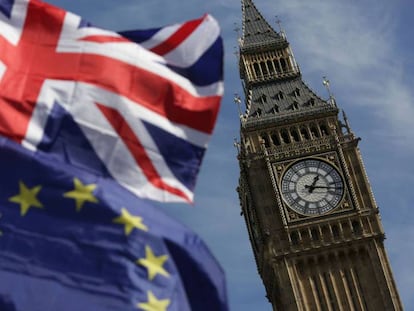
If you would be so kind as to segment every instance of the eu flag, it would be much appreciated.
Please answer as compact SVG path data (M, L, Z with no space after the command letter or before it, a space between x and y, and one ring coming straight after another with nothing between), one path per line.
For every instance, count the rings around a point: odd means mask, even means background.
M0 146L0 311L62 311L85 310L89 311L144 310L148 311L227 310L225 286L223 272L203 242L192 232L165 215L161 211L127 191L111 179L53 161L48 156L33 152L9 140L1 138Z

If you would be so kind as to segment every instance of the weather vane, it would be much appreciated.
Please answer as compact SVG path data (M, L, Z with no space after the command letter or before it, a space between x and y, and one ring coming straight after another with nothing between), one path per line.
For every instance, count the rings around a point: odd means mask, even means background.
M335 106L335 101L333 97L331 92L331 88L329 86L329 80L325 77L327 76L323 76L323 80L322 83L326 88L328 90L329 100L333 106L334 104Z
M241 145L235 137L234 139L234 143L233 144L236 149L237 149L238 153L240 153L240 147Z
M236 32L237 36L237 40L240 45L242 41L242 40L240 32L241 28L240 28L238 23L236 21L234 24L234 29L232 29Z
M241 117L242 114L241 109L241 97L236 93L235 92L234 98L234 102L238 107L239 116Z
M282 25L281 21L277 15L275 17L276 19L276 23L278 26L280 34L284 37L285 35L285 33L282 27Z

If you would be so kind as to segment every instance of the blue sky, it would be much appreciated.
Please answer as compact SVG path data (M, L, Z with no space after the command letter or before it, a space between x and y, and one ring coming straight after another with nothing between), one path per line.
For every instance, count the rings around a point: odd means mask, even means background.
M275 26L276 14L281 20L306 83L322 97L327 98L328 94L322 84L322 76L327 76L338 105L346 111L353 131L362 138L360 146L370 180L382 217L387 239L385 243L402 300L406 310L414 310L414 275L412 265L414 261L414 205L414 106L413 99L414 61L412 57L414 48L413 34L414 24L413 17L414 5L408 0L368 0L364 1L318 0L255 0L256 5L271 24ZM232 139L238 137L238 121L237 108L233 102L234 92L241 93L236 57L233 53L237 40L234 23L240 24L241 18L240 1L234 0L171 0L167 1L155 0L92 0L84 1L62 0L48 0L47 2L63 7L80 15L97 26L113 30L148 28L175 23L199 17L208 11L220 21L226 50L225 63L225 85L226 91L216 129L204 162L197 187L194 207L182 205L167 205L164 210L180 219L202 236L218 259L226 272L231 310L243 311L258 310L271 310L257 272L235 190L238 178L238 165Z

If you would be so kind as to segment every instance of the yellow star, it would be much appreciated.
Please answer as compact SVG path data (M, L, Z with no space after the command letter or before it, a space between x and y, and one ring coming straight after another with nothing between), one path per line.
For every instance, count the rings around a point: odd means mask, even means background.
M117 217L118 218L113 219L113 223L122 224L124 225L124 230L126 235L129 235L132 231L135 228L139 229L143 231L148 231L148 227L141 221L143 221L142 217L136 216L131 215L126 208L122 208L121 212L121 216Z
M42 208L43 208L43 206L41 202L36 198L37 195L40 191L42 187L40 185L36 186L31 189L27 188L25 184L21 181L19 183L19 194L9 198L9 201L19 204L20 204L20 208L21 216L25 216L28 211L31 207Z
M171 303L169 299L159 300L157 299L151 291L148 291L147 296L148 294L148 302L144 303L138 303L137 306L139 308L146 311L167 311L167 309L170 304Z
M159 256L155 256L152 250L149 246L146 246L146 258L142 258L137 260L137 264L139 264L147 268L148 272L148 276L149 280L153 280L156 275L160 274L166 277L169 277L169 273L163 268L164 263L168 260L168 256L166 255Z
M95 184L84 185L78 178L74 178L74 185L75 189L69 192L64 193L63 197L74 199L76 202L76 210L79 212L83 206L85 202L99 203L98 202L98 201L94 195L91 193L96 189L97 185Z

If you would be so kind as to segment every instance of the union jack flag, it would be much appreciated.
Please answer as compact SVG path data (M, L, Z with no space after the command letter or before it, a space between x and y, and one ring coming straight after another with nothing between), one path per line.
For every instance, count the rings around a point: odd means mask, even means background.
M7 137L40 154L49 156L52 161L61 161L90 171L103 178L113 178L119 183L140 197L163 201L192 201L196 176L216 119L223 90L222 73L223 50L217 22L208 14L199 19L172 26L144 31L129 31L120 33L99 29L86 22L78 16L38 0L0 0L0 134Z

